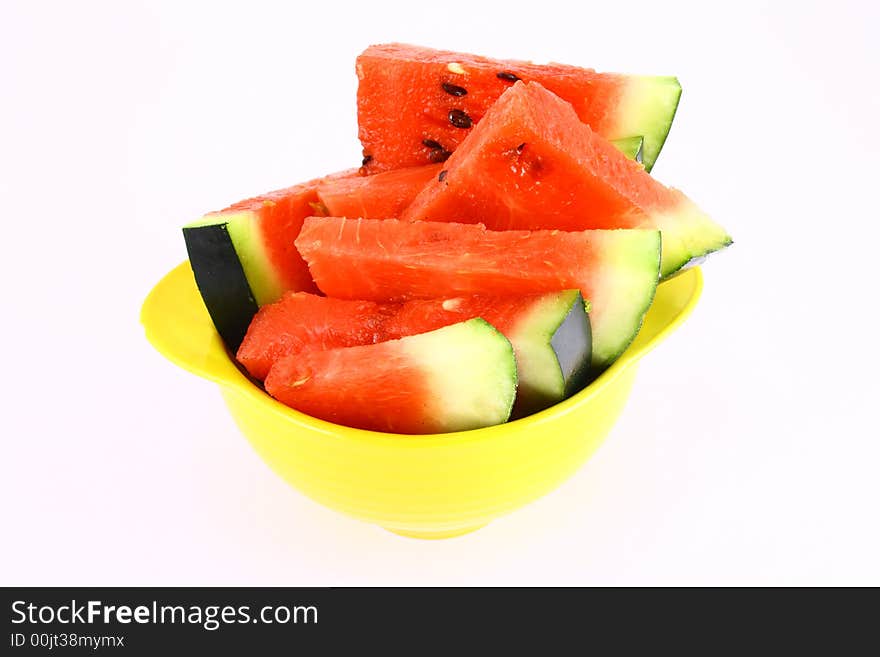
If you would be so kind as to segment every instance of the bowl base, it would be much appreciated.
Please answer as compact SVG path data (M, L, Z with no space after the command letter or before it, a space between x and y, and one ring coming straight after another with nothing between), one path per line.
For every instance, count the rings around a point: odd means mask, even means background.
M484 523L475 525L448 530L441 530L437 531L427 530L412 530L388 528L383 528L390 532L404 537L428 540L434 540L452 538L470 533L485 527L487 523Z

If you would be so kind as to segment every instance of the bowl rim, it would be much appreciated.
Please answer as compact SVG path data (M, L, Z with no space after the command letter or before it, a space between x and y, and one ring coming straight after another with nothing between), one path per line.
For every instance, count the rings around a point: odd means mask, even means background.
M182 368L218 384L226 392L232 392L245 397L252 403L298 427L336 439L342 439L374 445L392 444L397 447L436 447L466 444L506 437L514 426L516 430L536 428L573 412L578 408L587 404L675 330L692 312L701 295L704 282L700 266L691 267L660 283L686 276L691 277L691 289L687 300L670 320L653 336L642 344L631 344L612 365L584 388L570 397L548 408L525 417L496 425L455 432L428 434L398 434L349 427L313 417L283 404L272 397L250 377L243 372L216 332L209 316L203 305L204 319L210 326L213 336L209 349L221 352L225 362L222 368L210 365L200 368L157 337L155 313L151 312L150 304L173 284L179 285L172 277L181 276L181 269L189 269L187 260L170 270L152 289L141 308L140 320L145 330L148 341L164 356ZM195 289L194 278L183 279Z

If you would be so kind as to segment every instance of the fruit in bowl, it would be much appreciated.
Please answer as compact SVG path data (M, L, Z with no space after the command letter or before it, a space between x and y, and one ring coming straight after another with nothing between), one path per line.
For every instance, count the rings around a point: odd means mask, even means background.
M183 227L189 260L164 277L145 301L141 317L150 341L173 362L219 384L234 419L262 457L293 486L327 506L406 535L437 538L467 532L546 493L575 471L609 432L628 395L639 359L685 318L699 298L703 278L689 263L731 243L727 233L682 193L658 183L637 160L648 143L652 165L671 123L667 78L612 76L566 67L565 95L592 94L570 102L543 87L540 80L554 80L559 68L395 46L368 50L359 59L359 119L366 156L363 166L241 202ZM404 121L395 136L377 98L379 77L390 89L399 83L401 75L426 98L424 118L445 102L448 124L429 134L430 123ZM609 122L607 108L637 96L639 111ZM637 136L612 143L602 131L625 123ZM420 129L428 146L427 163L409 144ZM606 108L595 130L588 125L591 108ZM435 132L444 137L443 153L432 155ZM394 65L376 67L378 52L394 58ZM602 80L619 94L601 100ZM628 81L629 95L620 95L620 80ZM497 68L516 79L488 75ZM645 86L664 93L631 92Z
M661 284L635 340L613 364L580 392L545 410L517 420L480 429L452 433L407 436L355 429L315 418L277 402L239 368L217 332L201 300L189 263L184 262L159 281L144 303L141 318L149 341L172 362L218 385L235 422L266 463L295 489L331 509L404 535L422 538L444 538L469 532L548 493L574 473L600 445L618 417L628 397L641 358L670 334L692 312L702 289L701 269L695 267Z

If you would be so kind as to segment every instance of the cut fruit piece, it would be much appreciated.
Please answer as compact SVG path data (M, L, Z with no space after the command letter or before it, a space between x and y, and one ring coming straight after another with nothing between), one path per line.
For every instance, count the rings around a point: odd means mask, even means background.
M659 228L663 235L663 255L661 273L664 278L683 268L688 262L729 245L732 241L723 228L714 222L680 191L665 187L578 119L571 105L536 83L518 83L505 92L444 165L444 180L431 180L400 217L409 221L446 221L483 223L492 230L523 229L581 230L591 228Z
M469 296L441 299L407 301L385 324L384 333L389 338L406 336L475 317L481 317L500 331L511 341L516 357L519 382L512 418L523 417L553 405L581 389L587 382L590 368L592 340L584 299L578 289L515 297Z
M259 306L276 301L285 290L317 290L306 266L293 244L305 217L316 214L318 184L323 178L304 183L239 202L223 210L210 213L183 228L185 243L197 285L214 324L225 343L233 351L237 349L254 314ZM357 176L356 169L332 175L328 179Z
M505 337L483 319L474 319L430 332L371 345L307 352L288 356L276 362L265 381L266 390L281 402L311 416L355 428L403 434L422 434L461 431L499 424L508 420L516 391L517 375L513 349Z
M643 157L646 170L650 171L666 139L680 98L681 88L676 78L600 73L587 69L559 64L536 65L528 62L494 59L403 44L386 44L368 47L357 59L359 132L369 173L442 161L452 152L504 91L518 80L537 81L572 104L581 120L609 140L643 134L645 140Z
M326 181L318 187L318 196L326 209L328 216L374 218L398 218L402 212L429 181L437 177L442 169L443 164L437 164L393 170L374 175L343 178Z
M444 167L442 163L392 170L372 175L339 177L326 180L318 186L318 195L328 216L376 219L399 218L427 183L436 178L439 182ZM641 136L616 140L612 143L629 158L640 161L642 140Z
M386 339L383 328L384 324L399 308L399 304L380 304L370 301L335 299L302 292L288 292L279 301L262 307L253 318L237 353L237 359L254 378L264 380L274 362L285 356L312 349L322 350L376 343Z
M578 288L591 305L590 319L593 338L592 367L605 367L622 352L636 334L656 288L660 255L660 236L657 230L517 231L491 231L478 224L467 224L311 217L306 220L296 244L320 289L329 296L384 301L398 301L477 294L511 296Z
M548 407L577 391L585 384L590 363L591 343L590 326L582 296L577 289L518 297L466 296L442 299L412 300L402 304L340 299L303 293L287 293L278 302L264 306L255 316L236 356L254 378L264 380L274 362L286 356L306 351L371 344L426 332L478 317L485 319L510 340L516 354L519 377L515 416L520 417Z

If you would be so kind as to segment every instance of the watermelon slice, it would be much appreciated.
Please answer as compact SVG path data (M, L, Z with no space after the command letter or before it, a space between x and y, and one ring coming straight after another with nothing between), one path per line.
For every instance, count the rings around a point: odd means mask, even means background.
M494 59L403 44L386 44L368 47L357 59L359 136L363 145L366 170L370 173L442 161L457 147L503 92L518 80L536 81L571 103L580 119L606 138L612 139L644 135L643 159L646 170L650 171L666 139L680 98L681 88L676 78L599 73L592 70L559 64L537 65L528 62Z
M405 303L385 324L383 333L390 338L401 337L477 317L485 319L509 339L515 351L519 383L512 417L522 417L551 406L578 391L587 383L591 359L591 331L583 297L577 289L514 297L467 296L448 299L412 300Z
M662 230L663 241L662 276L667 278L693 260L731 244L731 238L680 191L665 187L580 120L569 104L537 83L517 83L506 91L445 164L443 180L431 180L402 215L403 220L479 222L494 230L521 229L653 228Z
M278 400L304 413L338 424L369 430L409 434L437 433L468 430L505 422L510 414L516 389L517 376L513 349L504 336L482 319L474 319L430 332L376 344L326 350L315 350L285 357L274 364L265 382L266 390Z
M327 216L376 219L399 218L406 207L410 205L420 191L434 178L438 178L445 165L441 163L392 170L373 175L336 177L325 180L318 187L318 195ZM628 158L640 161L643 138L639 136L611 142Z
M468 224L310 217L305 222L296 243L320 289L329 296L380 301L399 301L475 294L496 295L523 295L577 288L591 304L590 320L593 334L592 365L596 368L606 367L632 342L657 286L660 254L660 236L657 230L517 231L491 231L478 224Z
M303 292L288 292L277 302L263 306L255 315L237 352L237 359L255 379L264 380L274 362L285 356L308 350L320 350L376 343L387 339L384 330L385 323L399 308L399 304L381 304L370 301L336 299Z
M509 339L515 351L519 378L514 415L518 417L546 408L580 389L585 384L590 360L591 341L590 326L582 296L577 289L518 297L467 296L444 299L412 300L402 304L339 299L300 292L285 294L278 302L262 307L254 318L237 354L238 361L256 378L263 381L275 362L286 356L307 351L371 344L426 332L478 317L485 319Z
M344 179L358 175L357 170L350 170L242 201L217 212L212 212L184 227L183 232L187 250L197 285L214 324L227 346L234 351L239 345L252 318L260 306L276 301L285 290L317 291L307 267L293 245L305 217L315 214L318 202L317 187L322 180Z

